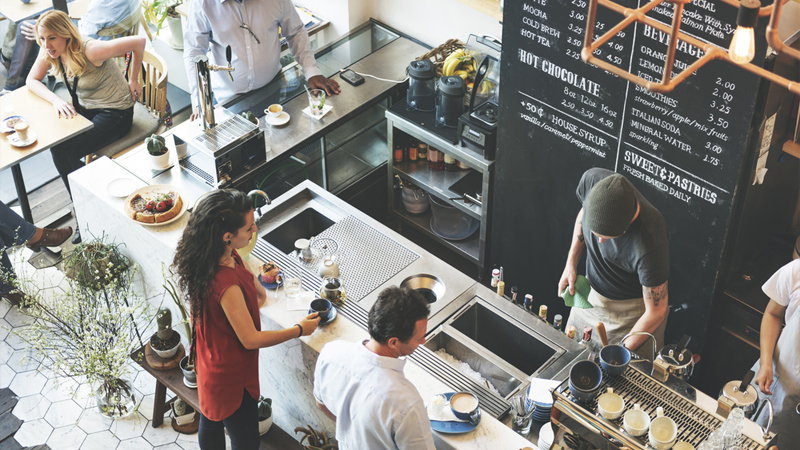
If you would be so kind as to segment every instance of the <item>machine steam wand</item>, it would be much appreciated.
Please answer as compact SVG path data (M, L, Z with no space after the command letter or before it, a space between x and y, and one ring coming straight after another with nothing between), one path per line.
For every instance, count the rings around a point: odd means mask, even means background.
M233 77L231 72L235 70L231 64L231 47L227 45L226 50L227 67L223 67L215 65L209 64L207 55L198 55L193 58L196 74L196 80L198 88L198 103L200 106L204 130L208 130L212 128L216 125L214 116L213 93L211 88L210 75L210 71L225 71L233 82Z

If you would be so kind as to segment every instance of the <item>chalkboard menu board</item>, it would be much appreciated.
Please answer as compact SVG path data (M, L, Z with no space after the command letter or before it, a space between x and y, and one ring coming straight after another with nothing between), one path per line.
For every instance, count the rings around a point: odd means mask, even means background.
M501 81L501 105L492 242L492 263L505 266L506 284L520 286L520 294L533 293L535 304L549 304L552 312L568 312L557 295L557 284L564 267L575 218L581 206L574 192L582 173L590 167L602 167L624 174L664 216L669 227L671 270L669 284L671 313L666 339L675 341L684 332L693 336L693 348L701 345L708 313L748 141L759 78L728 62L711 61L668 94L656 93L583 62L580 58L589 0L505 0ZM647 25L635 23L621 31L594 55L642 78L657 81L661 80L669 35ZM727 47L735 27L737 10L718 0L696 0L685 6L681 31L712 45ZM679 42L673 73L677 74L703 54L701 49ZM600 6L595 26L597 38L621 20L621 15ZM669 26L672 19L672 5L664 2L647 15ZM756 30L757 44L756 62L764 59L764 19ZM618 2L629 9L641 6L645 1L625 0Z

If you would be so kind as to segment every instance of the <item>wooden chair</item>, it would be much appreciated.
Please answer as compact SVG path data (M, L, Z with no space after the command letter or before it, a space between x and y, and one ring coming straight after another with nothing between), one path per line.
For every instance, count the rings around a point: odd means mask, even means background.
M95 157L104 156L112 157L122 151L139 143L157 131L165 115L168 72L167 64L160 55L145 50L141 69L139 75L139 81L143 89L143 93L134 107L134 116L131 130L124 136L115 142L92 154L86 156L86 164L90 163Z

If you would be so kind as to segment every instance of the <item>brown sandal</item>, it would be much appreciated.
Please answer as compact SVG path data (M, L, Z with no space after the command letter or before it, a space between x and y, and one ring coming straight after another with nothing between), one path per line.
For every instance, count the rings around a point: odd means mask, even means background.
M55 229L44 228L41 238L35 242L28 242L27 245L30 248L38 248L43 246L48 247L58 246L63 243L72 235L73 231L72 226Z

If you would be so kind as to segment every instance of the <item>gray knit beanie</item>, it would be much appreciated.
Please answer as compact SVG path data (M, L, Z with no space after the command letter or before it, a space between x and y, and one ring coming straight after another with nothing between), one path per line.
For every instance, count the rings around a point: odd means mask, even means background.
M584 220L589 230L601 235L609 237L617 237L623 235L630 225L637 211L637 201L635 195L635 189L631 182L620 174L615 174L605 178L593 186L584 204Z

